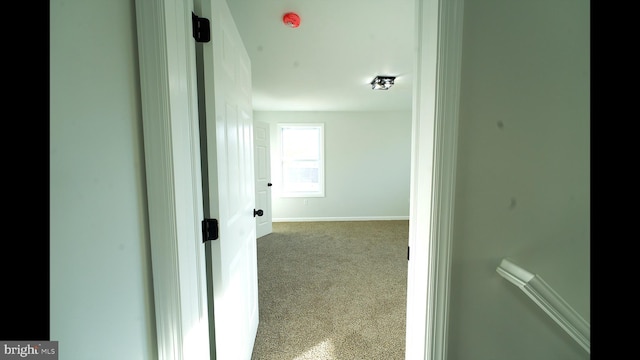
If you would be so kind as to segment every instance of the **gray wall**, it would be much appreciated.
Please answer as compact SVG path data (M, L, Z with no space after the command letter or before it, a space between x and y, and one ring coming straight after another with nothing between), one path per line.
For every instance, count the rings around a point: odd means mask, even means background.
M59 342L59 357L66 360L111 359L153 359L157 357L153 308L149 240L147 222L142 134L134 2L129 0L89 1L73 0L69 1L53 0L50 4L50 324L50 339Z
M269 123L271 130L271 160L273 169L278 157L278 149L276 127L277 123L324 123L325 153L325 197L293 198L278 197L276 188L271 202L274 221L368 220L409 219L409 209L410 161L411 157L411 112L281 112L255 111L254 120ZM276 187L277 177L275 171L272 171L272 181Z
M507 256L524 268L539 275L589 322L590 314L590 3L582 0L548 0L534 1L485 0L465 2L459 140L454 232L450 319L449 360L490 360L588 359L589 355L519 289L495 272L502 258Z

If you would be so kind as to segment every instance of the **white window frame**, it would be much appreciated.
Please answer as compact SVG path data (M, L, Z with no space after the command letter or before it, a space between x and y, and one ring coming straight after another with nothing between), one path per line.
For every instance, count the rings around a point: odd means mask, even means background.
M324 154L325 150L324 139L324 123L279 123L277 126L278 159L277 164L278 184L281 185L274 189L275 195L285 198L290 197L325 197L325 173ZM319 189L316 191L288 191L284 186L284 175L285 168L284 164L285 160L283 156L283 144L282 131L287 128L309 129L310 128L319 130L319 159L317 159L319 168L318 172Z

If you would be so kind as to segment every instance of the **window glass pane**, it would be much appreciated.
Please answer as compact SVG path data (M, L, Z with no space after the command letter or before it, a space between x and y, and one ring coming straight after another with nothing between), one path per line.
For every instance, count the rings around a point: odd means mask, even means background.
M319 159L319 130L316 128L302 128L298 129L294 128L284 128L282 132L282 153L284 159Z
M283 186L277 190L282 197L295 197L308 196L315 197L324 196L324 191L323 128L323 124L280 124L279 128L280 138L280 182Z
M284 181L285 185L288 189L293 186L300 186L303 184L314 184L316 189L319 181L319 170L317 161L287 161L284 166ZM304 185L308 187L312 185Z

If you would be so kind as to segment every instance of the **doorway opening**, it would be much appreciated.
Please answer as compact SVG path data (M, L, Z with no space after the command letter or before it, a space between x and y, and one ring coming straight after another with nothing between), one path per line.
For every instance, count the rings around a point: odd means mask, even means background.
M462 0L417 0L417 32L418 36L416 86L414 90L411 173L411 204L409 230L410 259L408 269L406 359L446 359L446 328L451 234L457 129L457 113L462 30ZM183 200L166 196L174 193L177 184L195 184L199 174L170 166L176 157L190 155L193 163L199 164L199 156L193 139L175 143L184 133L171 127L185 118L180 110L194 101L195 97L189 86L177 86L173 83L196 75L188 58L185 62L167 62L167 58L183 59L186 39L191 38L185 29L190 30L191 6L172 12L175 21L152 21L165 18L164 10L177 8L173 2L165 0L163 6L152 6L136 0L136 8L140 57L143 118L148 198L154 201L150 206L150 216L151 240L158 347L158 354L189 353L186 334L195 334L194 330L207 320L200 316L207 310L197 289L177 286L197 276L198 268L188 269L175 266L184 255L178 250L193 251L174 235L174 228L200 225L197 217L185 219L185 213L173 212ZM179 34L175 37L163 37L159 34Z

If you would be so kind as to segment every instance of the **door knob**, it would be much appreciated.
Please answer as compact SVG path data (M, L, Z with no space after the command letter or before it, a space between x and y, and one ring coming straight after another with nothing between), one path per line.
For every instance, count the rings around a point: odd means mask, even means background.
M263 212L264 213L262 209L257 209L259 210L254 209L254 215L252 216L256 217L256 215L259 216L263 216Z
M267 186L271 187L272 185L272 183L268 183Z

